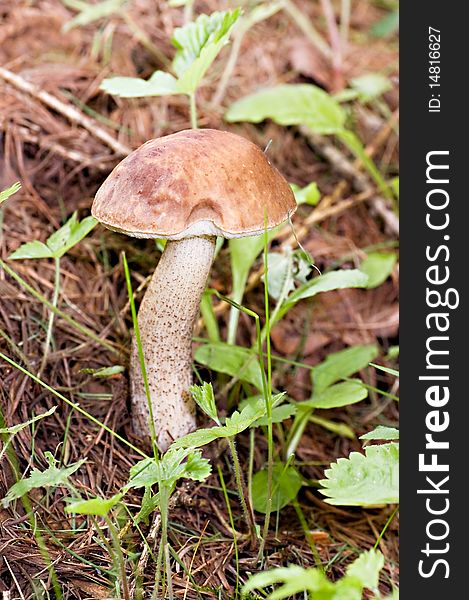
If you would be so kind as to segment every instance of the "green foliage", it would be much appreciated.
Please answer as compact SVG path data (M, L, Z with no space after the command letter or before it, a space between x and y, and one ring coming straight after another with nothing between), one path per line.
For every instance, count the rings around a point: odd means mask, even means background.
M123 496L123 493L119 493L108 499L97 497L85 500L80 499L72 501L65 507L65 512L70 513L86 515L105 516L110 512L110 510L116 506Z
M348 101L357 99L360 103L367 103L377 98L392 88L391 83L387 77L378 73L369 73L355 78L350 81L350 88L344 90L334 96L337 101Z
M209 429L199 429L173 442L170 448L197 448L210 443L216 439L225 438L232 438L248 428L257 420L265 414L266 410L265 402L261 399L254 403L249 403L240 411L235 411L231 416L226 418L224 425L220 425Z
M295 468L291 466L287 466L278 462L274 464L272 475L272 510L279 511L295 499L303 483L302 477ZM268 475L267 470L262 470L254 474L252 482L252 486L253 508L257 511L265 514L267 505Z
M155 458L147 458L140 461L131 467L129 481L125 487L125 491L132 488L138 488L142 487L149 488L156 484L161 488L164 487L172 492L178 480L182 478L203 481L210 475L211 468L208 460L202 457L200 452L191 449L175 448L174 445L159 459Z
M311 399L298 404L298 407L304 407L320 409L325 409L338 408L356 403L366 398L368 394L367 390L359 380L340 383L333 385L318 393L314 393Z
M368 275L368 281L367 288L371 289L379 286L389 277L392 272L397 261L397 256L395 252L370 252L360 265L360 270Z
M287 299L285 304L285 308L290 308L300 300L313 297L319 293L347 288L357 288L366 287L369 277L359 270L353 269L344 269L330 272L319 276L305 283L293 292Z
M33 489L44 487L56 487L62 485L68 485L68 478L80 468L85 461L85 459L79 461L67 467L59 468L56 460L50 452L44 452L45 456L49 464L48 468L42 472L38 469L33 469L29 477L21 480L14 484L9 490L2 502L3 507L7 507L10 502L21 497Z
M4 202L11 196L16 193L21 189L21 185L18 181L6 189L0 192L0 205Z
M13 260L26 259L49 258L60 258L74 246L82 240L95 226L98 222L91 216L87 217L80 222L78 221L76 211L65 224L48 238L45 244L39 241L28 242L19 247L16 251L11 254L9 258Z
M81 373L88 374L92 375L94 378L103 379L112 377L125 371L125 367L121 365L114 365L107 367L102 367L97 369L89 368L85 368L80 370Z
M65 5L71 8L78 9L79 13L75 17L65 24L63 29L65 32L70 30L73 28L86 25L102 18L111 16L121 10L127 1L128 0L106 0L93 4L88 3L81 0L62 0Z
M307 569L294 565L287 567L279 568L259 573L251 577L243 588L243 593L245 594L255 589L261 589L280 584L278 588L266 596L271 600L280 600L292 597L303 592L308 592L310 600L362 600L362 591L366 588L376 590L378 583L379 574L384 564L384 558L380 552L371 550L362 554L348 568L344 577L335 582L331 582L322 571L316 568Z
M257 123L269 118L282 125L305 125L317 134L334 134L343 129L345 125L345 113L341 107L332 97L319 87L308 84L285 84L262 90L241 99L232 104L226 113L225 118L228 122L247 121Z
M281 125L303 125L309 128L314 133L324 135L336 135L356 157L360 159L382 192L389 197L391 193L388 186L373 162L367 155L362 144L352 131L346 129L346 113L337 101L319 87L309 84L284 84L268 88L242 98L234 103L225 114L225 118L228 122L247 121L257 123L269 118Z
M278 252L268 253L268 260L269 269L268 276L268 285L269 295L277 301L283 302L290 292L295 289L295 281L305 285L312 268L310 262L305 259L304 254L300 249L294 252L288 247L281 253Z
M189 388L194 400L204 413L217 423L220 426L212 384L205 382L201 385L203 386L194 385Z
M364 453L352 452L348 458L341 458L329 468L325 472L326 479L319 481L324 487L319 491L327 497L326 502L333 505L368 506L399 502L399 489L398 485L399 467L399 444L392 442L387 444L367 446Z
M391 368L380 365L374 363L370 363L370 365L374 367L376 369L395 376L398 378L400 374L399 371Z
M137 97L162 96L176 94L184 94L191 95L195 93L207 71L223 47L228 42L230 33L240 14L240 9L234 11L216 12L209 15L201 14L196 20L176 29L173 35L172 41L177 50L172 65L175 76L166 72L156 70L148 80L131 77L116 77L105 79L101 84L100 88L110 94L126 98Z
M205 344L196 349L195 355L195 359L198 363L202 364L215 371L227 374L233 377L239 377L240 380L247 382L255 386L258 390L262 390L262 375L259 362L251 358L256 355L253 351L239 346L230 345L222 342Z
M399 430L392 427L378 426L372 431L360 436L360 439L365 440L399 440Z
M317 205L321 197L321 195L316 182L312 182L306 186L302 188L295 184L291 184L291 187L294 193L296 201L298 205L307 204L313 206Z
M14 435L16 434L30 425L52 414L56 411L57 407L55 406L45 412L37 415L25 422L8 427L0 428L0 434L5 434Z
M375 37L381 38L390 36L398 31L399 27L399 8L391 11L371 27L370 31L371 35Z
M378 348L373 344L368 345L359 345L331 354L319 365L314 368L312 374L312 381L314 394L320 394L330 386L338 381L342 380L367 367L370 362L378 356Z

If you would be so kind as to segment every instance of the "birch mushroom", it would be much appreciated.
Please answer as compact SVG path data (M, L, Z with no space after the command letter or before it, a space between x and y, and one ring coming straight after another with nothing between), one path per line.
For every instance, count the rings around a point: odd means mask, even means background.
M213 259L216 237L233 238L260 234L286 220L297 208L290 186L257 146L240 136L222 131L206 129L183 131L146 142L117 165L97 192L92 208L92 215L109 229L139 238L157 238L167 240L166 246L139 308L138 320L150 390L152 410L158 445L164 452L172 441L195 429L195 406L189 392L192 376L192 352L191 343L194 325L199 313L199 305ZM130 362L131 396L134 430L143 438L150 438L150 414L136 347L134 341Z

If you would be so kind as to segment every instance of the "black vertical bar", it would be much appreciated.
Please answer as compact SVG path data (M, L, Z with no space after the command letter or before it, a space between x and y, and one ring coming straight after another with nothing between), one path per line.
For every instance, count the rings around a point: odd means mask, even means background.
M427 599L469 598L466 583L467 573L468 520L467 516L469 476L467 443L469 439L468 346L467 282L469 267L466 257L469 238L466 219L469 209L469 190L465 180L469 172L468 129L468 102L464 90L467 77L467 21L462 11L464 4L429 0L425 2L404 2L401 8L401 201L401 386L401 593L403 599L419 597Z

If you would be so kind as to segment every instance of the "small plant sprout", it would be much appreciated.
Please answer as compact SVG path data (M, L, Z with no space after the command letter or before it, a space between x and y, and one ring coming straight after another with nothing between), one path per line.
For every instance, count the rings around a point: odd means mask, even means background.
M76 211L65 224L51 235L44 243L38 240L25 243L9 256L10 260L47 258L54 259L55 265L54 290L53 289L52 307L57 308L60 290L60 259L65 254L74 246L82 240L96 226L96 220L91 216L85 218L79 223ZM44 346L44 352L39 372L41 373L47 361L48 353L52 338L53 327L55 312L51 311L49 318Z
M193 329L213 258L216 237L233 238L260 234L284 221L297 209L293 194L287 183L258 147L242 137L226 132L207 129L183 131L147 142L122 161L113 171L97 192L91 212L106 228L140 238L158 238L168 240L160 261L139 309L138 322L148 384L147 388L136 343L132 352L130 369L134 425L138 434L147 439L151 430L149 419L152 413L158 445L163 451L175 440L195 429L195 405L190 395L192 354L191 349Z
M148 97L153 97L183 94L189 98L191 119L191 126L197 129L196 93L207 71L221 50L228 42L231 31L240 15L240 8L233 11L215 12L209 15L203 13L194 21L174 30L172 42L176 49L176 53L172 62L171 70L174 74L160 70L155 71L148 80L132 77L114 77L103 80L100 88L110 94L125 98Z

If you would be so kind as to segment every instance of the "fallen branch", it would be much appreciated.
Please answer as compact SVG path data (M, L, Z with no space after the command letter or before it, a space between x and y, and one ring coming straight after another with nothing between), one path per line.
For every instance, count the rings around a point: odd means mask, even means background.
M122 144L113 137L106 131L97 125L96 121L87 116L75 107L65 103L46 91L40 89L20 76L0 66L0 78L21 91L35 98L53 110L62 115L72 123L81 126L97 139L112 149L118 156L126 156L131 152L130 148Z

